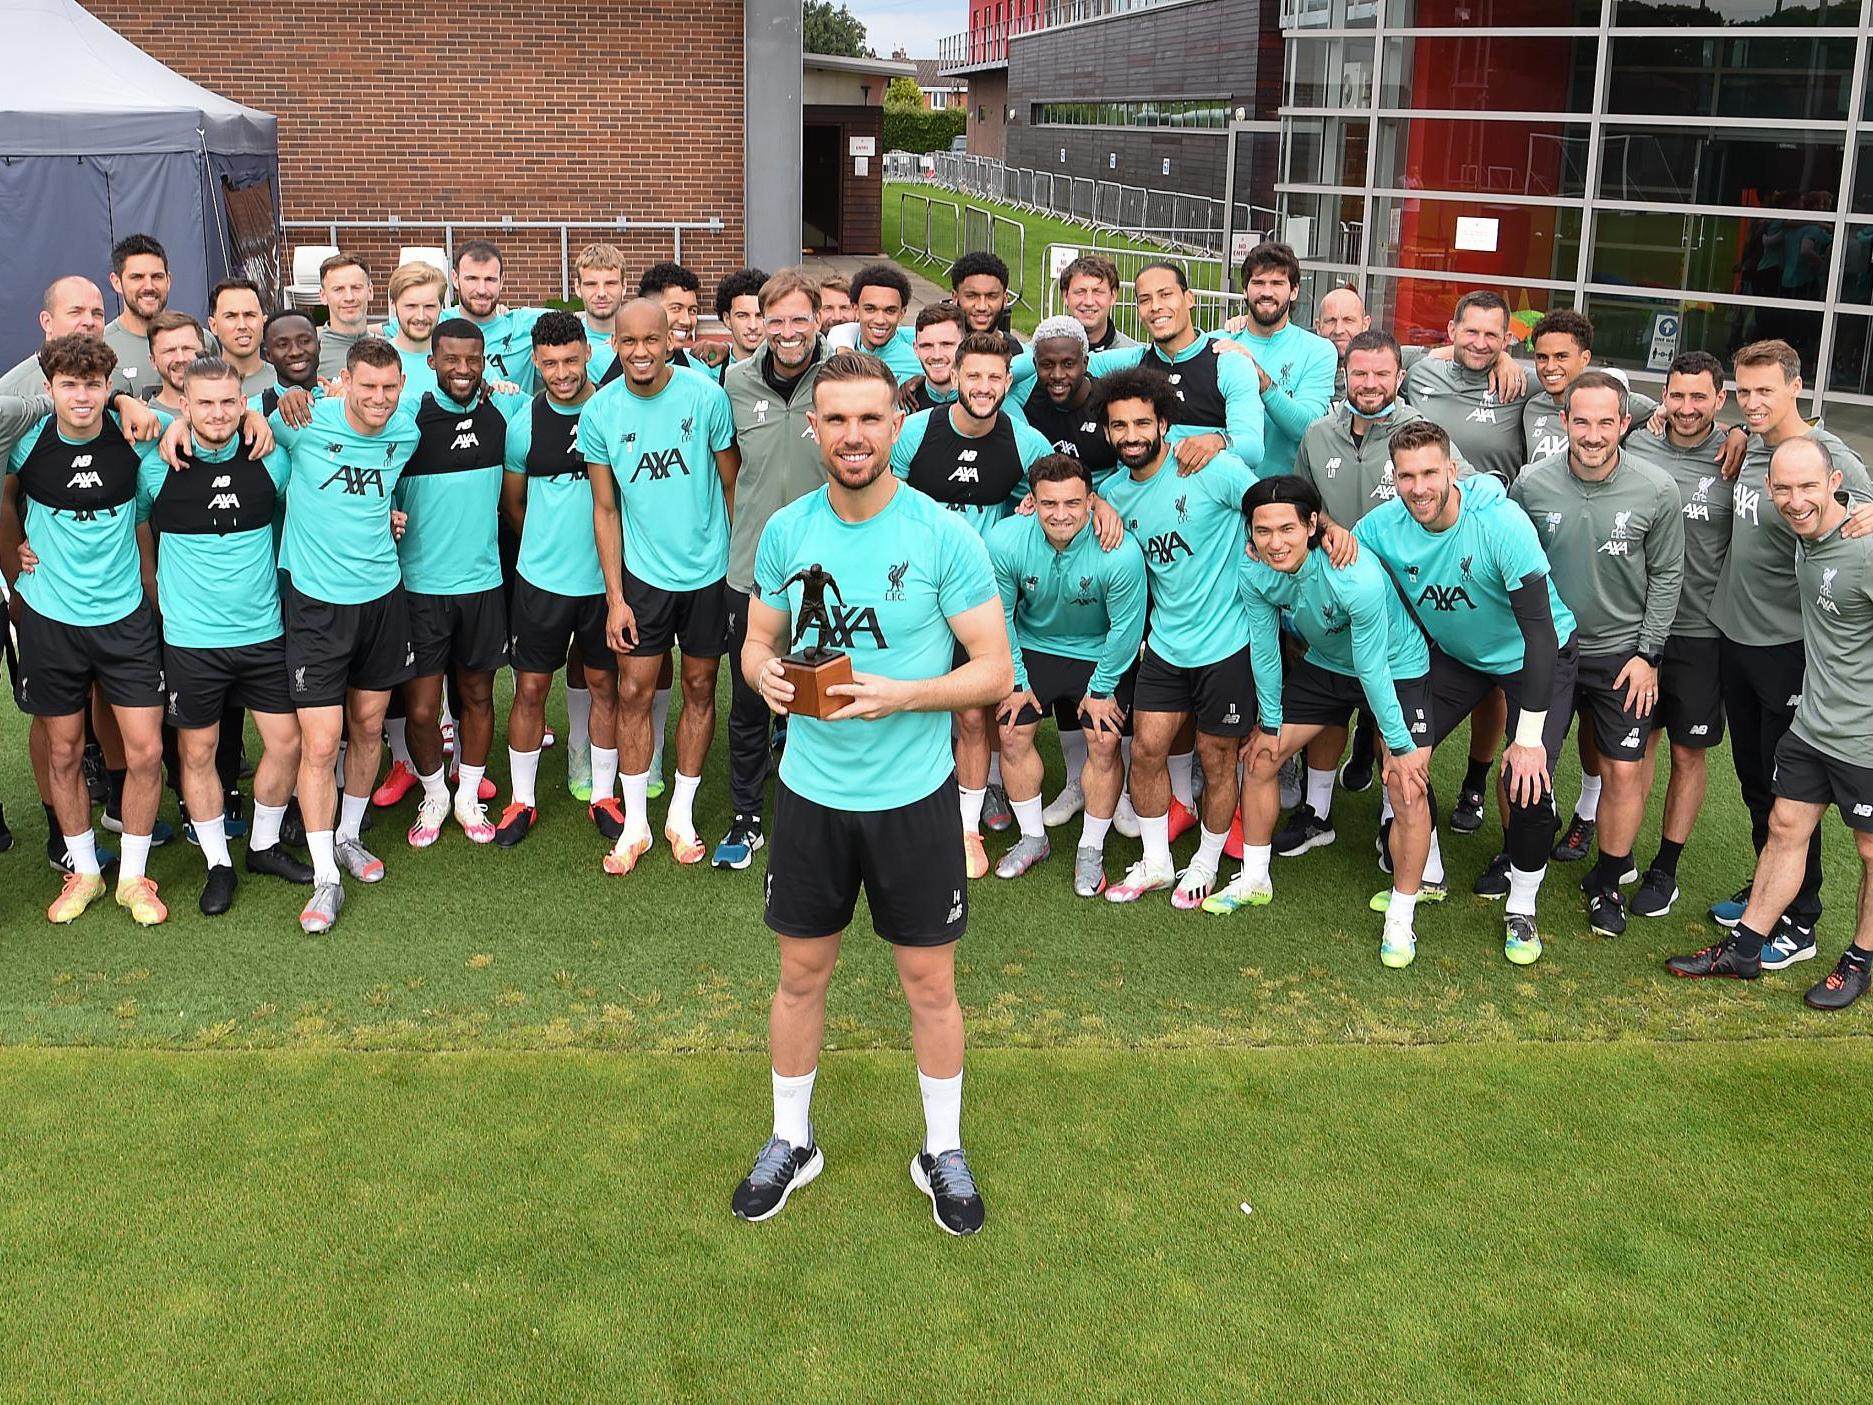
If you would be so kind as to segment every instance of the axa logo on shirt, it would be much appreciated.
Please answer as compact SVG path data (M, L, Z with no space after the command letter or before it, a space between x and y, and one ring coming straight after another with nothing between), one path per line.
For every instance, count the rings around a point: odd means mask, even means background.
M1426 585L1416 601L1421 605L1428 604L1438 612L1454 612L1459 604L1473 611L1477 608L1464 586L1447 587L1431 583Z
M978 468L972 464L963 463L957 466L949 476L948 482L975 483L980 481ZM973 458L973 451L968 451Z
M629 481L634 482L647 473L652 482L672 478L672 469L680 469L685 476L689 476L690 472L679 448L673 447L667 450L650 450L643 453Z
M383 474L380 469L366 469L341 463L320 486L321 491L339 482L343 494L363 496L373 493L380 498L385 496Z
M873 649L887 649L889 645L875 609L870 606L850 606L833 603L828 606L830 619L826 637L827 646L841 648L855 646L859 634L868 635Z
M1631 542L1629 535L1629 525L1632 514L1628 509L1616 513L1608 538L1596 550L1596 554L1606 554L1610 556L1630 556Z
M1733 486L1733 510L1736 515L1747 515L1752 525L1759 525L1758 512L1762 490L1748 487L1740 481Z
M1832 595L1832 586L1838 573L1838 568L1825 568L1821 584L1815 602L1817 608L1838 617L1841 613Z
M1178 531L1172 531L1149 538L1146 544L1146 557L1149 562L1160 566L1173 564L1180 552L1187 557L1194 556L1194 551Z

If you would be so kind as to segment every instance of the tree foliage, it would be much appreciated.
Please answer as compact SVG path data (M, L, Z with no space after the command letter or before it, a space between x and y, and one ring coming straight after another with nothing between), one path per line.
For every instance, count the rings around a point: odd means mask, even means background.
M922 108L923 104L922 92L915 77L901 75L891 79L885 94L884 103L886 107Z
M866 45L866 26L842 3L835 7L829 0L803 0L802 31L804 52L847 57L876 57Z
M905 151L919 154L948 150L954 138L965 134L967 113L963 108L932 110L888 106L884 112L882 137L885 151Z

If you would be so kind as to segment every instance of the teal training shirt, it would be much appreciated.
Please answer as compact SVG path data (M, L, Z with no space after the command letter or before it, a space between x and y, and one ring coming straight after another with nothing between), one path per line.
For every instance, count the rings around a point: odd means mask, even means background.
M947 620L997 598L986 546L961 520L924 495L900 483L884 510L864 522L848 523L832 509L825 486L778 510L764 529L757 550L754 590L762 600L794 617L800 606L799 585L788 583L796 573L819 563L839 588L824 597L834 627L826 642L850 655L853 671L898 679L930 679L951 672L956 640ZM821 805L845 811L880 811L913 803L933 793L952 774L951 716L942 712L901 712L876 720L824 721L804 716L791 717L779 776L796 794ZM810 631L802 646L818 642Z
M1510 593L1531 575L1544 578L1558 642L1564 646L1576 631L1575 619L1554 589L1548 562L1532 524L1492 474L1458 480L1461 505L1457 522L1444 532L1430 532L1411 517L1401 497L1371 510L1353 530L1361 546L1377 554L1403 590L1407 602L1432 641L1451 658L1485 674L1500 677L1516 673L1524 664L1524 640L1510 603Z
M595 542L592 498L587 465L578 443L582 406L565 407L554 404L544 390L533 401L509 416L505 470L526 476L526 509L516 569L520 576L539 589L572 598L603 594L604 584Z
M137 513L157 534L157 587L165 642L190 649L236 648L278 638L283 633L278 590L276 524L284 511L286 486L291 474L290 454L278 446L261 461L249 459L247 446L238 437L218 450L206 450L192 440L187 468L171 472L152 440L143 447Z
M1237 579L1251 626L1251 657L1263 730L1278 732L1283 719L1280 633L1283 614L1307 644L1306 659L1320 668L1358 680L1388 748L1398 755L1415 750L1414 727L1424 728L1425 718L1405 719L1397 699L1395 681L1425 677L1429 669L1428 647L1383 566L1365 553L1344 570L1332 567L1323 549L1311 549L1298 571L1286 574L1244 554Z
M1111 553L1102 550L1090 520L1063 549L1054 547L1036 515L1008 517L990 531L987 542L1010 636L1017 688L1029 686L1022 650L1097 662L1088 691L1108 696L1137 658L1145 624L1147 589L1143 552L1128 535Z
M588 377L596 386L616 362L616 354L612 344L612 333L597 331L588 324L583 324L590 351L587 370Z
M19 438L8 459L8 471L19 476L20 507L26 536L39 560L36 570L17 575L16 590L38 615L73 626L96 627L114 623L132 613L143 599L135 504L139 470L139 452L124 441L116 415L106 410L95 437L78 442L64 438L53 415L46 416Z
M394 500L409 517L398 547L405 589L427 595L463 595L495 589L501 585L498 516L508 418L501 406L483 395L465 407L437 389L424 395L414 410L419 439L398 484ZM525 407L527 399L515 396L513 403Z
M1238 333L1221 335L1248 349L1272 384L1260 393L1265 420L1262 458L1256 470L1263 477L1292 473L1298 447L1309 426L1328 412L1339 367L1338 354L1332 342L1290 321L1269 337L1259 336L1251 326Z
M303 429L288 428L276 413L270 419L278 443L290 453L292 465L280 562L296 590L314 599L337 605L362 604L382 597L401 584L401 566L391 528L392 495L419 439L415 418L400 406L380 432L368 434L351 426L342 400L324 399L314 405L310 423Z
M438 389L437 377L429 362L429 351L407 351L398 346L398 352L403 364L405 379L399 403L414 412L414 407L419 404L424 394Z
M586 403L579 429L580 451L589 463L608 466L615 480L623 526L624 564L639 581L666 591L693 591L725 578L728 560L729 522L723 490L713 455L734 445L734 426L727 394L707 374L673 367L664 389L649 398L635 394L623 378L600 390Z
M1018 414L1000 413L989 433L973 437L962 434L954 425L955 406L918 412L907 417L892 448L892 472L960 516L983 538L1029 495L1027 469L1053 447Z
M514 383L522 394L530 396L539 388L532 360L532 333L534 324L551 309L522 307L510 309L479 325L484 337L484 354L486 358L486 378L491 381L506 381ZM452 309L448 315L466 316L462 309Z
M1195 668L1218 662L1239 652L1249 641L1247 618L1236 588L1237 561L1247 546L1242 498L1258 479L1252 468L1226 450L1193 475L1179 476L1174 456L1166 452L1159 469L1141 481L1128 472L1113 474L1101 492L1143 550L1150 588L1151 611L1147 637L1149 649L1166 663L1178 668Z

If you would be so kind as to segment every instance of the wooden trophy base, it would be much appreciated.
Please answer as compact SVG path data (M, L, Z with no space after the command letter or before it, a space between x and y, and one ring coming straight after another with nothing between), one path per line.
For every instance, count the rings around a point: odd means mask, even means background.
M815 648L781 657L783 677L794 686L794 698L788 709L791 714L824 720L845 706L850 699L839 696L829 696L826 690L832 686L854 682L850 657L843 653Z

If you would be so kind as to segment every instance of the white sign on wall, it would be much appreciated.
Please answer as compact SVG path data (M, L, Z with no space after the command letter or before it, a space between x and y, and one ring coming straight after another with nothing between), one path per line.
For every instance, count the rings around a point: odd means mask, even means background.
M874 157L877 153L876 147L877 138L870 136L851 136L849 140L849 155L856 157Z
M1495 218L1458 216L1455 240L1455 249L1482 252L1496 252L1498 248L1499 221Z
M1069 265L1080 256L1080 250L1075 246L1049 245L1049 266L1048 277L1050 281L1057 281Z
M1656 371L1667 371L1677 354L1681 332L1681 317L1675 313L1659 313L1654 316L1647 368Z

